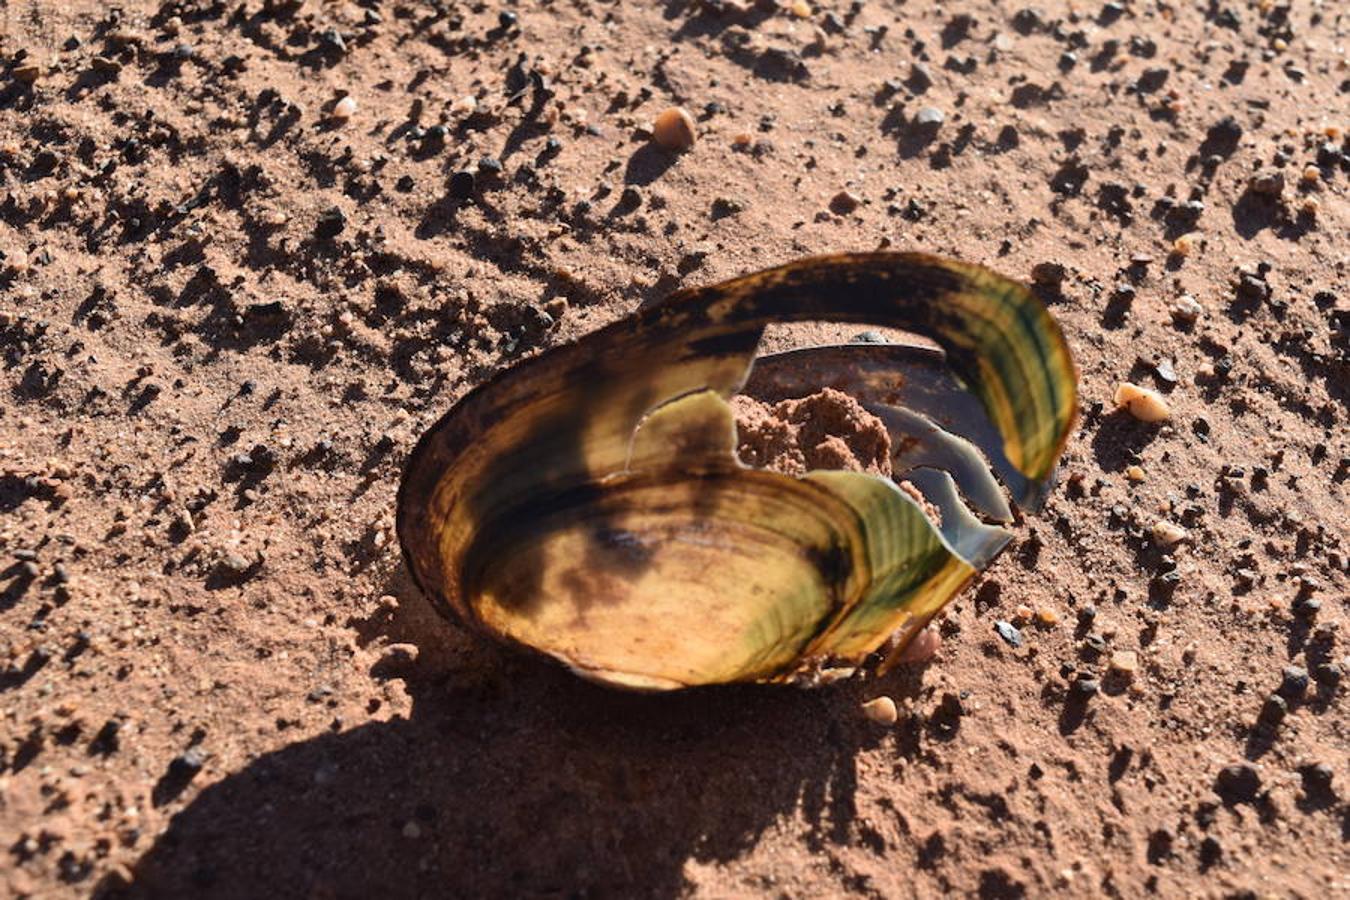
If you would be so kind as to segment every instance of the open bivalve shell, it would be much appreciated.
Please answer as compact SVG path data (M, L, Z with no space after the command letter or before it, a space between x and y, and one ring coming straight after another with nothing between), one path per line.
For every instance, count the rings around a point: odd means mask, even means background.
M727 682L818 682L852 672L883 648L893 657L1008 542L1008 532L986 520L1007 521L1012 515L999 481L1022 507L1041 502L1078 408L1075 366L1058 325L1030 291L983 268L916 254L877 253L810 258L708 287L681 291L581 339L521 362L471 391L421 439L409 461L398 499L398 532L412 575L442 612L491 636L553 657L588 679L631 689L660 690ZM813 471L799 477L743 466L736 456L736 425L727 399L747 386L758 396L787 399L829 386L849 394L891 431L893 471L920 491L941 521L891 479L859 472ZM766 324L817 320L894 327L928 337L942 350L897 344L856 344L807 348L754 359Z

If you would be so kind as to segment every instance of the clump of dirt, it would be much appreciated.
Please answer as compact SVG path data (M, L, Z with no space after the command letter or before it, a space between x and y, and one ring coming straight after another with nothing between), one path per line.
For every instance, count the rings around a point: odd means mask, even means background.
M772 405L744 396L734 397L731 402L737 423L739 457L746 465L796 475L817 469L858 471L885 476L891 475L891 437L881 421L862 407L855 399L837 390L827 388L802 398L784 400Z

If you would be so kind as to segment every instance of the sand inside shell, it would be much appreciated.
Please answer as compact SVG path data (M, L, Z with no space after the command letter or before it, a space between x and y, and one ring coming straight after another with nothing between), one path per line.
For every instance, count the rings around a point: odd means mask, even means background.
M771 404L743 395L732 397L731 403L738 434L738 456L745 465L795 475L819 469L857 471L890 478L893 474L891 435L881 420L865 409L852 397L835 389L825 388L816 393ZM914 499L936 525L941 525L941 514L910 481L897 480L898 487Z
M797 475L816 469L849 470L887 476L891 474L891 438L880 419L865 410L855 399L834 389L826 388L817 393L796 399L786 399L771 405L745 396L736 396L730 401L736 418L739 457L745 465Z

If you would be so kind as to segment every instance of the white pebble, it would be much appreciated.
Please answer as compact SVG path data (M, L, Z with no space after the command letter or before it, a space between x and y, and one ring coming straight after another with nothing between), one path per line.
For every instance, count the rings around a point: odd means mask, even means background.
M879 724L894 725L898 719L898 711L894 700L887 696L880 696L861 705L862 711L868 719Z
M1126 409L1132 416L1141 421L1153 423L1164 421L1170 417L1170 409L1162 396L1153 390L1126 382L1118 386L1114 395L1114 401L1117 406Z
M1181 526L1168 520L1160 520L1152 526L1152 535L1155 542L1162 547L1171 547L1188 538L1188 531Z
M1192 295L1186 294L1180 297L1172 304L1170 311L1173 318L1180 322L1189 323L1196 321L1204 311L1203 307Z
M351 118L357 111L358 105L354 98L349 95L343 97L334 105L331 116L334 120L345 121Z

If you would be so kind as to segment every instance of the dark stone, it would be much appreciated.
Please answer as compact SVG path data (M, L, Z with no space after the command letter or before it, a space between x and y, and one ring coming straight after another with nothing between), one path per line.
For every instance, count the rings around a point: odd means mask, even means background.
M922 93L929 89L933 84L933 80L930 72L927 66L922 63L914 63L912 67L910 77L905 83L914 93Z
M1222 845L1214 836L1206 836L1200 844L1199 858L1202 869L1206 869L1216 865L1221 859L1223 854Z
M1012 25L1021 35L1028 35L1044 27L1044 18L1042 12L1034 8L1028 7L1017 10L1012 19Z
M1199 150L1202 156L1216 155L1226 158L1236 151L1244 132L1242 126L1231 116L1226 116L1208 129L1207 135Z
M321 213L314 229L315 236L321 240L330 240L344 231L347 223L346 216L339 207L334 206Z
M1330 794L1334 773L1330 766L1321 763L1304 766L1301 770L1303 789L1310 796L1320 796Z
M1228 766L1222 769L1217 776L1215 786L1216 793L1227 803L1251 802L1255 800L1261 789L1260 776L1251 764L1241 763Z
M452 198L460 200L467 200L473 196L476 185L476 179L473 172L466 170L456 171L451 177L449 184L449 193Z
M347 46L341 33L335 29L330 28L323 31L319 36L320 42L325 48L336 54L341 55L347 53Z
M1273 726L1280 724L1287 715L1288 711L1288 704L1284 697L1277 694L1273 694L1266 699L1260 714L1260 723Z
M1125 7L1120 3L1111 0L1103 5L1098 16L1098 23L1104 25L1109 25L1119 20L1125 13Z
M116 752L119 748L119 736L122 723L116 719L108 719L89 744L89 752L96 755L107 756Z
M1136 82L1136 89L1142 93L1152 93L1162 88L1168 80L1170 73L1168 69L1160 67L1145 69Z
M1031 275L1034 284L1057 290L1060 288L1067 274L1065 266L1061 263L1050 261L1038 263L1033 267Z
M1309 684L1309 676L1307 671L1300 667L1291 665L1284 668L1282 681L1279 691L1280 695L1291 700L1302 698Z
M1321 663L1314 668L1312 675L1319 685L1334 687L1340 683L1343 674L1340 666L1335 663Z

